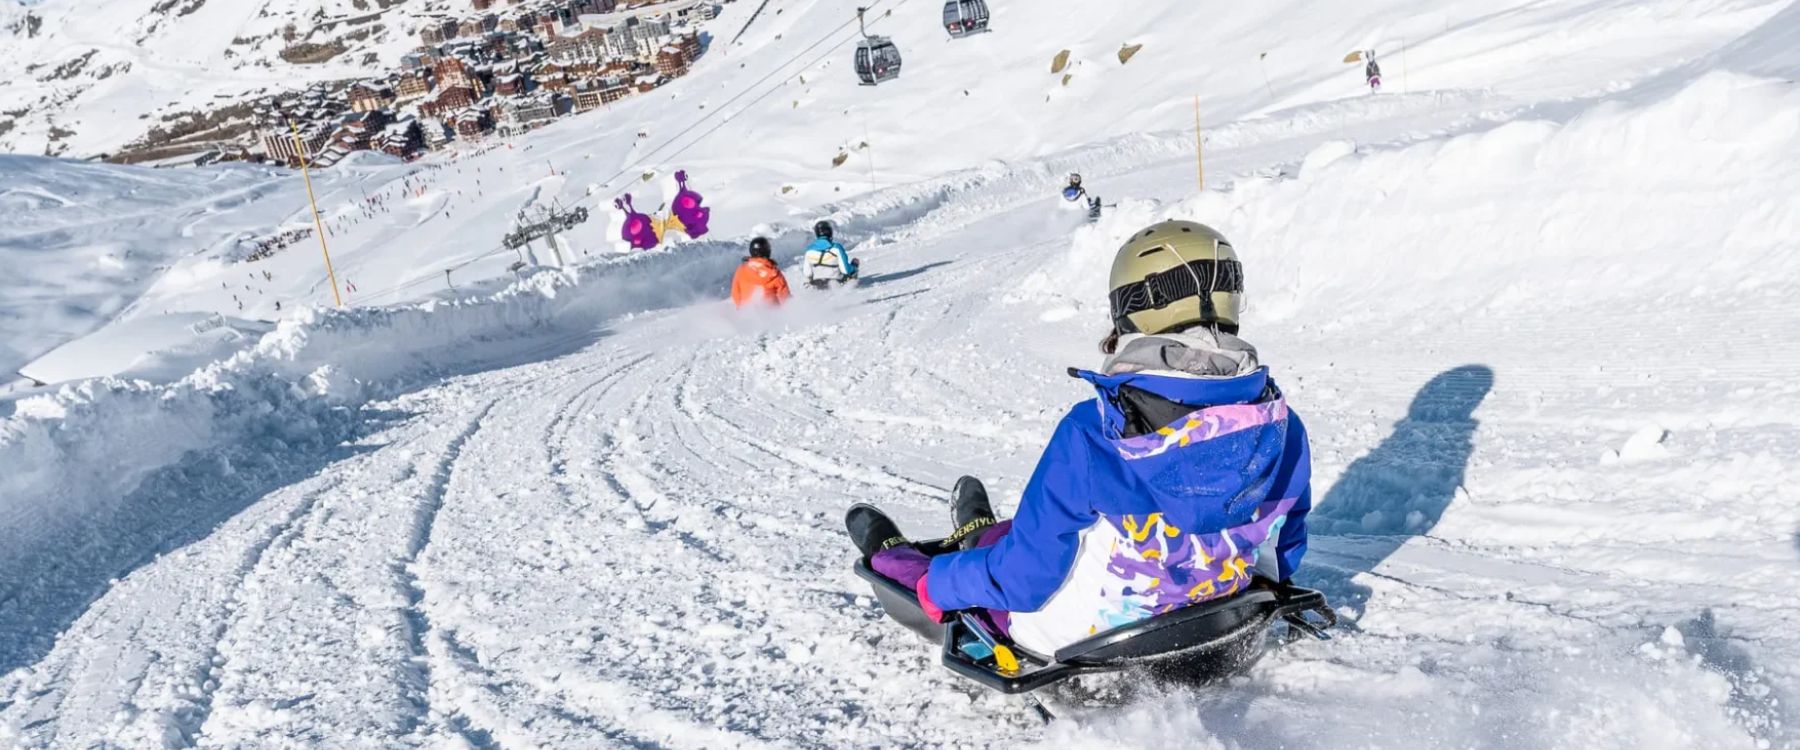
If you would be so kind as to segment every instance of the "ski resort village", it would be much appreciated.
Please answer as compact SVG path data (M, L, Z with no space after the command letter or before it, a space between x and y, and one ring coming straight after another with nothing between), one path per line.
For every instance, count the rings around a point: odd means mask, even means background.
M420 21L418 48L401 56L396 70L378 78L315 84L304 90L271 95L254 103L252 131L235 144L211 144L207 149L164 158L160 164L207 163L223 159L269 160L297 167L309 156L313 167L327 168L354 151L374 150L408 160L456 141L479 141L488 136L515 137L559 118L595 110L634 94L647 93L686 73L704 49L696 23L714 18L718 5L691 0L620 6L609 0L582 0L561 4L511 5L496 13L493 0L475 0L469 17L429 17Z
M1007 748L1800 750L1800 0L1281 0L0 0L0 750L83 748Z

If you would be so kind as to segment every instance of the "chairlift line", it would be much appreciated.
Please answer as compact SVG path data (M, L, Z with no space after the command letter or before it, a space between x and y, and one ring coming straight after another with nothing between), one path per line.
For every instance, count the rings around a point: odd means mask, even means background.
M601 182L602 186L610 185L619 178L647 164L652 157L715 118L728 111L731 105L750 93L790 65L826 42L852 23L847 20L799 52L773 68L766 74L690 125L647 152L638 159ZM730 115L666 157L672 159L729 123L748 109L780 89L770 88L757 96L745 107ZM838 42L821 55L812 59L802 69L809 68L834 52L845 43L847 39ZM867 7L871 9L890 1L896 6L903 5L909 0L874 0ZM800 74L795 71L779 81L784 84Z

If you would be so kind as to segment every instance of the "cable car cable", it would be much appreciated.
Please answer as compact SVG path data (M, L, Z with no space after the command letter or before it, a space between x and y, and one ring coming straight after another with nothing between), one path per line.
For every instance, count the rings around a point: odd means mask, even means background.
M729 99L711 114L703 117L657 146L600 183L604 187L617 179L641 167L657 154L717 116L721 116L732 104L747 95L797 60L826 42L857 20L853 19L841 24L813 43L773 68L766 74ZM782 79L776 86L760 94L748 104L699 136L666 157L671 158L685 152L727 123L746 112L753 106L801 73L795 72ZM852 39L844 39L802 67L802 71L809 69ZM890 0L874 0L865 9L873 9ZM905 4L910 0L893 0L894 8Z

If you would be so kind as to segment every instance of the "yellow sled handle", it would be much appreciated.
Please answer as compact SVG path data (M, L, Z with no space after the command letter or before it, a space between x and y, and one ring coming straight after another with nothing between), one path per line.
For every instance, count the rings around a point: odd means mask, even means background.
M993 648L994 656L997 669L1004 676L1016 676L1020 671L1020 663L1008 646L996 644Z

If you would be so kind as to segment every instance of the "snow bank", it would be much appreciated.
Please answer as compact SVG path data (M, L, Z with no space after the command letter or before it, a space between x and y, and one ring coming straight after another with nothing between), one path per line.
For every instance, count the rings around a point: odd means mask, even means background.
M1160 217L1201 220L1226 232L1246 264L1251 325L1329 310L1335 325L1348 325L1401 311L1449 318L1461 313L1515 314L1546 298L1577 307L1648 297L1673 305L1703 306L1711 297L1771 292L1800 271L1793 239L1800 228L1800 169L1790 156L1800 139L1800 94L1791 85L1729 73L1712 73L1665 99L1642 106L1603 104L1566 123L1524 120L1474 134L1391 149L1347 153L1344 143L1322 144L1293 179L1249 179L1160 210L1126 202L1109 218L1075 235L1064 263L1049 264L1020 283L1012 299L1104 319L1106 272L1113 252L1130 231Z
M140 498L145 479L207 449L251 441L273 441L270 451L313 453L329 450L356 432L355 407L438 375L543 356L619 314L725 296L728 278L741 253L738 242L691 242L661 251L612 258L566 271L538 270L487 295L377 308L302 308L241 352L163 385L118 377L67 385L49 394L19 400L11 416L0 421L0 461L27 468L0 478L0 543L11 541L20 561L64 522L77 519L103 526L122 498ZM1003 208L1041 199L1066 171L1089 161L1138 162L1180 153L1183 138L1164 136L1136 136L1024 165L993 162L937 178L902 185L821 210L852 243L871 247L910 243L953 231ZM65 371L77 375L87 359L72 351ZM777 238L784 254L800 243ZM106 473L82 470L98 464L110 466ZM859 243L857 238L878 235L876 243ZM872 271L883 274L878 257Z
M244 346L246 337L269 332L272 327L264 322L197 313L175 313L117 321L98 332L65 343L18 371L37 382L62 383L111 375L163 382L177 379L208 363L223 359Z
M111 550L107 531L117 518L142 512L143 503L182 513L184 500L209 491L180 480L145 484L193 454L247 444L281 462L297 462L333 449L368 425L359 405L456 372L533 359L590 340L604 320L622 314L723 296L730 271L740 258L737 243L701 242L566 270L538 270L487 296L390 308L308 309L283 322L247 349L166 385L111 378L87 381L19 401L15 412L0 424L0 530L0 603L46 583L38 577L70 555L46 551L72 545L96 545L93 555L119 554L122 567L159 549ZM226 465L210 468L208 476L230 475L239 469Z

